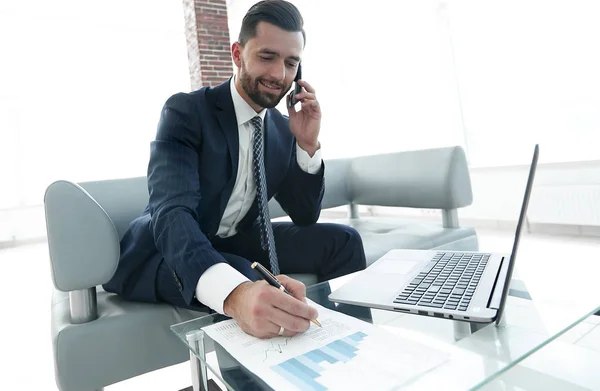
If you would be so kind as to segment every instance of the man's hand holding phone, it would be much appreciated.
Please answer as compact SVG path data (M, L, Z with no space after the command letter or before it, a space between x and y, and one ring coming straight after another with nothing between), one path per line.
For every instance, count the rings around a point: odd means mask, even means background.
M299 146L311 156L320 148L318 138L320 130L321 118L321 111L319 103L317 100L315 90L310 84L300 79L295 82L296 86L291 94L287 94L287 101L288 113L290 120L290 129L296 138ZM292 93L294 99L298 102L301 102L301 109L296 111L292 98ZM298 88L298 93L295 92Z

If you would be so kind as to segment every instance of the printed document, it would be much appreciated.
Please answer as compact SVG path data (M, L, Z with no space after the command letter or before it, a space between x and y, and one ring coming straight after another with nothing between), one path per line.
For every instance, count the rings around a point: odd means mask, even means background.
M327 309L309 300L307 301L318 310L322 329L311 323L310 329L303 333L290 338L280 337L269 339L258 339L243 332L235 320L229 320L208 326L203 329L211 338L225 349L245 367L259 377L275 390L358 390L373 389L374 384L380 390L397 390L412 380L447 360L450 354L435 349L429 346L403 338L371 324L341 313Z

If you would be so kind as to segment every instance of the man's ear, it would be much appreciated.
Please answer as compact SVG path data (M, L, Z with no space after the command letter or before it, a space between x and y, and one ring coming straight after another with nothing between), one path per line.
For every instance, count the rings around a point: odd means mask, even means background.
M238 68L241 68L241 56L243 48L241 44L238 42L234 42L231 48L232 58L235 64Z

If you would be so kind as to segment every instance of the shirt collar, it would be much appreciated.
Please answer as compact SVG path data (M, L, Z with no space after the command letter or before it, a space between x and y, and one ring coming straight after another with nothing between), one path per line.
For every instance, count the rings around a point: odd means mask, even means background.
M266 113L266 109L261 110L259 113L256 113L254 109L244 100L238 92L235 86L235 74L230 81L230 86L234 109L237 120L238 127L239 126L249 121L256 116L260 116L263 123Z

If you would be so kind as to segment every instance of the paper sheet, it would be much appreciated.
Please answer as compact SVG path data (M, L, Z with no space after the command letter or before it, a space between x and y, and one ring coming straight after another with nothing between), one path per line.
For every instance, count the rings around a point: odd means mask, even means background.
M358 390L373 389L374 384L380 390L399 389L404 384L447 360L448 354L437 350L423 344L396 336L381 328L338 312L327 309L309 300L309 304L315 306L319 313L319 320L323 327L319 328L312 323L308 331L290 338L280 337L264 340L253 337L243 332L235 320L230 320L206 327L203 329L211 338L222 346L245 367L259 377L275 390Z

